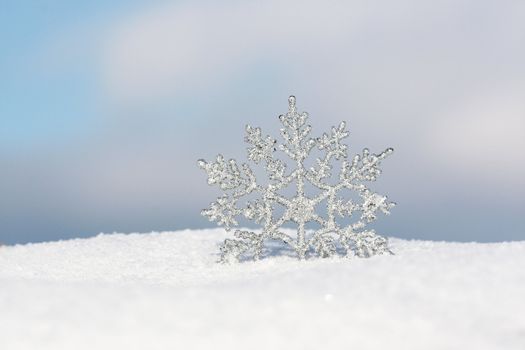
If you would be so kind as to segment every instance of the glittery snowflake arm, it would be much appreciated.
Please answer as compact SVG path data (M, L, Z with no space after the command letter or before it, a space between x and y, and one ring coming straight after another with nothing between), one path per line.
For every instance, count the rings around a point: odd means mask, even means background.
M263 249L264 235L249 231L235 230L234 236L238 239L226 239L220 248L221 252L221 262L232 262L237 261L241 255L249 250L253 250L254 258L256 261L261 257Z
M247 124L246 129L245 143L246 142L251 145L247 148L248 155L248 159L256 163L257 164L264 160L265 166L270 180L272 180L274 185L280 188L287 186L294 178L290 175L286 176L286 165L283 161L274 158L273 154L276 150L276 140L270 137L271 136L262 137L261 129L258 127L253 127Z
M307 137L311 131L312 126L304 124L309 116L307 112L298 113L296 107L296 100L294 96L290 96L288 101L289 103L289 110L286 114L278 116L280 121L284 127L279 130L286 143L279 145L279 149L287 154L292 159L299 163L301 163L308 155L316 143L315 139Z
M347 186L357 181L363 182L364 181L375 181L381 173L380 165L382 160L393 153L393 148L389 148L379 154L373 154L366 148L365 148L362 155L355 155L351 163L344 161L342 166L342 170L340 176L340 180Z
M311 238L309 243L321 256L333 254L326 235L333 231L338 232L340 236L344 236L344 232L337 223L336 217L352 217L355 212L362 212L359 220L349 226L351 232L364 228L366 224L376 219L378 210L386 214L394 204L387 201L385 197L372 193L363 182L368 181L374 181L379 175L381 171L379 167L381 160L393 152L390 148L378 155L371 154L366 148L363 152L363 156L356 156L350 165L344 160L339 183L335 185L326 184L323 179L332 177L331 171L332 167L330 163L332 159L338 160L347 157L347 146L341 143L348 135L343 121L338 127L333 127L330 134L324 134L316 140L318 148L326 153L324 157L316 159L316 166L309 169L306 178L315 186L324 191L313 199L316 205L327 198L327 219L315 215L313 219L321 225L322 229L316 231ZM362 203L357 203L337 197L338 191L344 188L357 191L362 199Z
M226 230L230 230L232 226L237 226L238 224L237 219L236 221L235 216L239 215L242 211L241 209L237 208L235 199L227 195L223 195L214 202L210 204L210 208L202 210L201 214L208 217L210 221L216 221L219 226L224 226Z
M214 162L209 163L202 159L198 160L198 165L201 169L205 170L208 176L208 185L217 185L224 191L234 190L233 197L240 197L253 191L257 186L255 175L248 165L245 162L240 169L237 163L233 158L226 162L223 156L219 154Z
M376 181L381 173L380 165L382 160L393 153L393 149L389 148L378 154L372 154L365 148L362 155L356 155L350 164L344 160L340 176L341 186L352 189L357 190L363 202L358 206L354 206L354 211L361 211L361 216L359 221L353 224L353 228L361 228L373 221L377 218L377 212L381 212L387 215L390 214L390 210L395 206L395 202L390 202L387 197L375 193L368 188L365 183L368 182Z
M223 226L229 231L233 225L237 227L238 223L235 217L242 213L242 209L237 207L237 199L252 192L257 186L255 176L253 172L247 164L243 164L240 168L235 160L231 159L227 162L222 155L218 155L214 162L207 162L202 159L198 161L198 166L207 172L209 185L217 185L226 193L211 204L209 209L204 209L201 213L209 218L210 221L216 221L218 225Z
M346 123L342 121L338 127L332 127L331 134L329 135L325 133L319 138L316 141L318 148L325 151L325 157L316 159L316 166L309 169L307 176L310 181L316 186L320 188L326 188L326 184L322 183L321 179L328 178L332 175L331 172L332 167L331 162L332 158L338 159L347 157L347 146L341 141L348 136L349 132L345 130Z
M250 125L246 125L246 132L245 141L252 146L248 148L248 159L258 163L263 160L267 161L273 158L273 154L276 150L275 148L276 140L267 135L264 139L262 136L261 129L258 127L251 127Z

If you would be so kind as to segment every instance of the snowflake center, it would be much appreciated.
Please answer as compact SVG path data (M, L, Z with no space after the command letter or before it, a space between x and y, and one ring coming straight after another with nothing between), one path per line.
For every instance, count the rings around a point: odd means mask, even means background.
M306 197L302 196L297 196L292 199L290 205L288 209L288 215L290 219L297 223L302 222L306 222L311 221L314 215L314 205L312 200Z

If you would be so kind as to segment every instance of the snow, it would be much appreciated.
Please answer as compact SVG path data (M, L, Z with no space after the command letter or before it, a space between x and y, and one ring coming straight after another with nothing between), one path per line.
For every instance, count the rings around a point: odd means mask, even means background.
M0 349L302 349L525 349L525 242L493 243L488 244L390 240L395 256L378 256L367 259L317 259L301 262L286 256L273 256L260 261L228 265L217 264L218 244L228 235L219 229L141 234L118 234L100 235L94 238L15 246L0 246Z

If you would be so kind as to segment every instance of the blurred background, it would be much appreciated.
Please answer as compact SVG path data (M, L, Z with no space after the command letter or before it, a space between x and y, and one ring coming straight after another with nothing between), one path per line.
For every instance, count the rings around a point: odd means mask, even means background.
M130 1L0 0L0 243L9 244L92 236L100 232L141 232L215 226L198 214L219 192L207 186L205 174L195 165L198 158L212 159L218 152L237 159L245 157L244 125L262 126L264 134L278 135L278 115L286 111L288 95L296 94L299 111L308 111L315 135L346 119L351 134L348 142L352 153L367 147L377 152L393 146L396 153L384 162L382 178L373 187L399 204L389 217L381 217L376 228L385 235L404 238L482 242L525 239L525 2L476 0L431 1L417 0L385 1Z

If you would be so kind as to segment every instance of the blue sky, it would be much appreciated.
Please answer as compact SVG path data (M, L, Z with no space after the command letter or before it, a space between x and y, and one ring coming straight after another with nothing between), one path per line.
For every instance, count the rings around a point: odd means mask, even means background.
M525 149L525 20L525 5L519 1L420 1L378 2L356 1L177 2L138 1L1 1L0 20L0 241L8 244L90 236L102 232L141 232L212 226L198 214L218 193L205 185L205 177L195 165L195 159L214 157L217 152L240 159L244 156L243 129L246 123L262 126L267 133L277 135L277 115L285 111L288 94L297 95L299 109L309 111L314 132L319 133L345 119L351 131L350 148L356 153L366 146L377 152L392 145L397 153L385 163L385 174L376 187L398 203L392 215L378 222L378 229L388 235L406 238L491 241L524 239Z
M62 38L65 32L83 25L91 26L108 20L134 3L133 1L88 1L82 2L60 1L17 1L4 0L1 5L0 18L0 49L3 54L0 58L1 90L2 97L1 111L3 128L0 135L2 146L16 150L25 150L63 140L70 140L90 127L91 120L96 113L94 100L97 98L96 63L87 58L83 61L67 64L68 58L64 58L65 65L58 69L48 69L53 55L48 56L47 45L61 45L54 43L55 38Z

